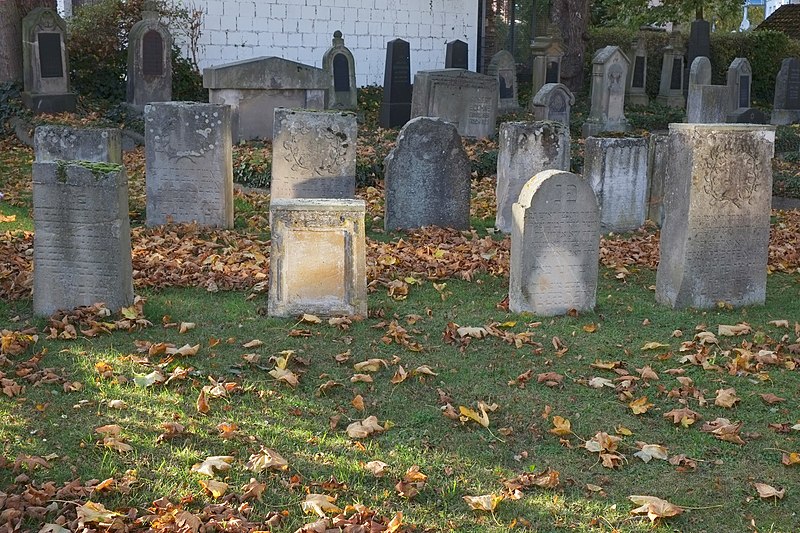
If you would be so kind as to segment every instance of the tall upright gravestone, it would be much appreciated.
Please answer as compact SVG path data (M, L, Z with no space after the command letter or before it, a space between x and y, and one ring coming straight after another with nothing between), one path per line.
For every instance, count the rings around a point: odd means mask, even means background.
M171 58L172 38L167 26L161 22L156 11L143 11L143 19L132 26L128 39L127 102L140 113L146 103L172 101L172 65Z
M633 44L630 57L632 61L631 70L627 79L627 83L626 98L629 104L645 106L649 105L649 99L646 92L647 70L647 65L648 61L646 43L643 39L637 39Z
M780 70L776 79L774 99L774 104L770 123L774 125L788 125L796 122L800 122L800 59L793 57L783 59Z
M706 57L697 57L691 65L689 77L687 101L687 123L721 123L726 122L730 110L730 88L726 85L711 85L712 70L710 60Z
M710 41L711 27L709 22L703 19L696 19L691 23L690 32L687 48L687 58L686 69L683 80L687 80L684 84L684 88L685 94L688 94L688 81L691 67L696 58L701 57L711 58L711 50Z
M672 107L685 108L684 83L684 51L681 42L681 34L677 32L673 32L670 36L669 44L665 47L659 89L659 93L657 97L657 101L662 104Z
M573 94L565 85L558 83L547 83L535 95L531 101L535 120L547 120L559 122L569 128L571 107L575 102L575 98Z
M411 72L409 43L401 39L395 39L387 43L384 83L383 99L380 110L379 123L382 128L389 128L404 125L411 117L412 88L411 83Z
M23 103L35 112L48 113L70 112L75 111L77 94L70 92L68 52L66 46L67 29L65 21L52 9L41 7L32 10L22 21L24 91L22 95Z
M511 258L509 282L509 309L514 312L530 312L544 316L567 314L570 310L589 311L595 308L600 234L598 205L593 191L583 179L572 173L556 170L547 170L537 174L523 187L518 200L513 206L513 227L511 241Z
M502 113L511 112L519 110L517 81L516 72L516 64L513 55L505 49L492 56L487 71L488 75L497 77L498 83L498 112Z
M591 87L591 103L590 114L582 129L583 136L588 137L603 132L622 132L630 130L630 125L624 115L625 87L629 69L629 61L626 55L616 46L608 46L597 51L593 58L593 65Z
M656 280L656 301L674 308L711 308L722 302L736 306L765 303L772 186L771 160L774 153L775 127L746 124L670 124L670 156L665 188L665 217L660 239L660 259Z
M454 68L468 70L468 43L460 40L455 40L450 42L446 43L446 51L445 68Z
M761 111L751 107L752 68L749 62L746 58L735 58L729 67L727 74L727 83L729 90L730 99L729 108L732 110L726 118L726 122L751 123L766 123L765 117Z
M333 34L332 45L323 56L323 69L330 73L332 84L328 91L327 108L331 109L352 110L357 109L357 91L355 71L355 62L353 54L344 44L344 40L341 31L337 30Z

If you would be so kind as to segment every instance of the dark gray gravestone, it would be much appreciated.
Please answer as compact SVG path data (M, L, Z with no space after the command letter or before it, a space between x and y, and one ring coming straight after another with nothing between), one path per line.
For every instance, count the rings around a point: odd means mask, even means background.
M781 68L776 79L773 110L770 122L776 125L786 125L800 121L800 59L796 58L785 58L782 62Z
M695 58L700 57L711 57L710 38L711 28L709 22L702 19L697 19L691 23L689 40L687 47L687 62L685 68L684 80L688 80L689 71ZM688 93L688 83L684 82L684 94Z
M387 43L383 98L379 120L380 127L387 128L404 125L410 118L412 96L410 54L409 43L401 39L395 39Z
M678 90L682 89L682 80L683 62L682 58L676 57L672 59L673 61L672 71L669 89L672 90Z
M468 43L460 40L457 40L446 43L446 53L445 68L453 68L468 69Z
M546 69L545 83L560 83L560 61L554 61L548 61Z
M149 30L144 34L142 45L143 50L142 73L146 76L162 76L164 72L164 48L162 36L156 30Z
M41 78L58 78L63 77L63 68L61 42L61 33L39 32L38 37Z
M347 58L342 54L336 54L333 60L333 72L334 88L336 92L345 92L350 90L349 68Z
M385 175L385 213L384 226L386 230L411 229L430 225L460 229L469 229L470 185L470 165L460 137L454 125L435 118L418 117L405 124L398 137L396 145L384 161Z
M645 58L642 56L635 56L633 77L632 82L632 86L638 88L645 88Z

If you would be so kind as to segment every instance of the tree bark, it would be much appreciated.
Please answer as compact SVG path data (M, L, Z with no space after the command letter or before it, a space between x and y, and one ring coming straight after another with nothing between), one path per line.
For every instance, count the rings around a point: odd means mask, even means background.
M561 82L567 86L574 93L580 92L583 86L584 78L585 51L588 40L589 8L590 0L552 0L551 15L554 24L560 30L566 50L561 65Z
M23 77L22 30L22 20L26 14L36 7L44 6L56 9L56 0L0 0L0 83L11 81L21 81Z

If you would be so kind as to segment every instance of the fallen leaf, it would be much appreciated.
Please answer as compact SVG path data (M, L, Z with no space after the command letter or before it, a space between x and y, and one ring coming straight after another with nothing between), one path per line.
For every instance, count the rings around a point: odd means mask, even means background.
M560 436L568 436L572 434L571 425L570 420L557 415L553 417L553 421L554 428L550 429L549 432L555 435Z
M80 505L76 508L79 523L96 523L100 525L105 524L107 525L111 523L115 517L121 516L119 513L106 509L103 504L90 501L87 501L86 504Z
M647 463L652 459L668 460L669 456L667 450L664 446L655 444L642 444L640 450L634 453L634 456L638 457Z
M355 396L351 402L351 405L357 410L361 412L365 411L365 406L363 397L360 394Z
M386 468L390 465L378 460L368 462L364 465L365 469L372 473L376 477L384 477Z
M746 335L752 333L752 329L747 323L741 323L736 325L719 325L717 335L722 336L733 336Z
M191 467L191 471L200 473L212 477L214 476L214 471L225 471L229 470L234 459L234 456L210 456L201 463L196 463Z
M311 314L303 314L300 318L300 322L304 323L313 324L318 324L322 322L322 321L318 316Z
M777 403L784 402L786 399L779 397L772 393L767 393L765 394L760 394L760 396L764 402L771 405Z
M485 408L482 407L482 403L479 404L480 415L474 410L464 406L459 406L459 411L463 421L472 420L484 427L488 427L490 423L488 415L486 412Z
M226 492L228 488L228 484L220 481L212 480L198 480L199 483L207 493L211 495L215 499L220 498Z
M196 325L196 323L190 322L182 322L180 323L179 332L181 334L183 334L191 330L195 329Z
M738 397L734 388L730 388L726 389L718 389L716 392L715 405L722 407L729 408L733 407L735 403L739 402L740 398Z
M401 383L407 379L408 374L405 370L402 365L398 365L398 369L394 375L391 379L391 384L397 384Z
M646 413L654 404L648 402L648 396L644 396L640 398L633 401L628 404L629 408L632 410L633 414L637 415Z
M281 381L286 383L293 388L297 387L299 384L298 376L293 372L287 369L278 368L277 367L267 373L278 381Z
M674 424L678 424L684 427L688 427L703 417L700 414L686 407L677 409L674 409L663 414L664 418L672 418Z
M339 513L343 511L333 503L337 500L334 497L322 494L315 494L311 493L306 496L305 500L301 504L302 510L306 513L315 513L321 517L325 517L327 513Z
M288 461L281 456L277 451L262 446L259 452L251 455L244 467L254 472L260 472L266 470L284 471L288 469Z
M785 493L785 489L781 489L779 490L774 487L767 484L759 483L754 483L755 488L758 492L760 498L765 499L771 498L782 499Z
M668 344L657 342L648 342L643 345L641 349L642 351L653 350L657 350L663 348L668 348L671 346Z
M660 518L666 518L678 515L684 512L682 508L667 501L653 496L631 495L629 499L640 507L632 510L630 514L646 514L652 522Z
M123 400L116 399L108 402L108 404L107 404L109 408L123 410L128 408L128 404Z
M242 347L250 349L253 348L257 348L263 346L264 343L260 340L258 339L254 339L242 345Z
M488 495L476 496L463 496L463 498L467 503L471 509L488 512L493 512L499 502L503 500L503 495L487 494Z
M359 373L368 372L377 372L383 368L388 366L387 361L383 359L373 358L366 361L354 364L354 370Z
M376 432L380 432L384 431L384 427L380 426L376 417L372 415L361 421L354 422L348 425L346 432L350 438L357 439L365 438Z

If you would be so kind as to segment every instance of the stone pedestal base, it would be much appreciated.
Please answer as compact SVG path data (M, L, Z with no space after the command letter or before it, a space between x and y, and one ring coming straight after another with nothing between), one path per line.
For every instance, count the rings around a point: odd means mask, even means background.
M628 105L643 106L649 106L649 98L646 93L642 92L643 93L630 93L626 94L626 102Z
M77 95L74 93L48 94L24 92L21 94L24 105L36 113L51 113L74 112L76 108L76 101Z
M679 94L671 95L658 95L656 99L657 102L663 105L670 106L668 107L682 108L682 109L686 107L686 100L684 96L678 91L676 92Z
M632 129L629 122L627 120L614 122L595 120L590 118L582 125L582 136L585 138L596 135L603 132L626 132Z
M410 120L411 112L411 103L387 103L383 102L381 106L379 121L379 125L383 128L402 127Z
M773 109L770 120L770 124L775 125L787 125L795 123L800 123L800 109Z

